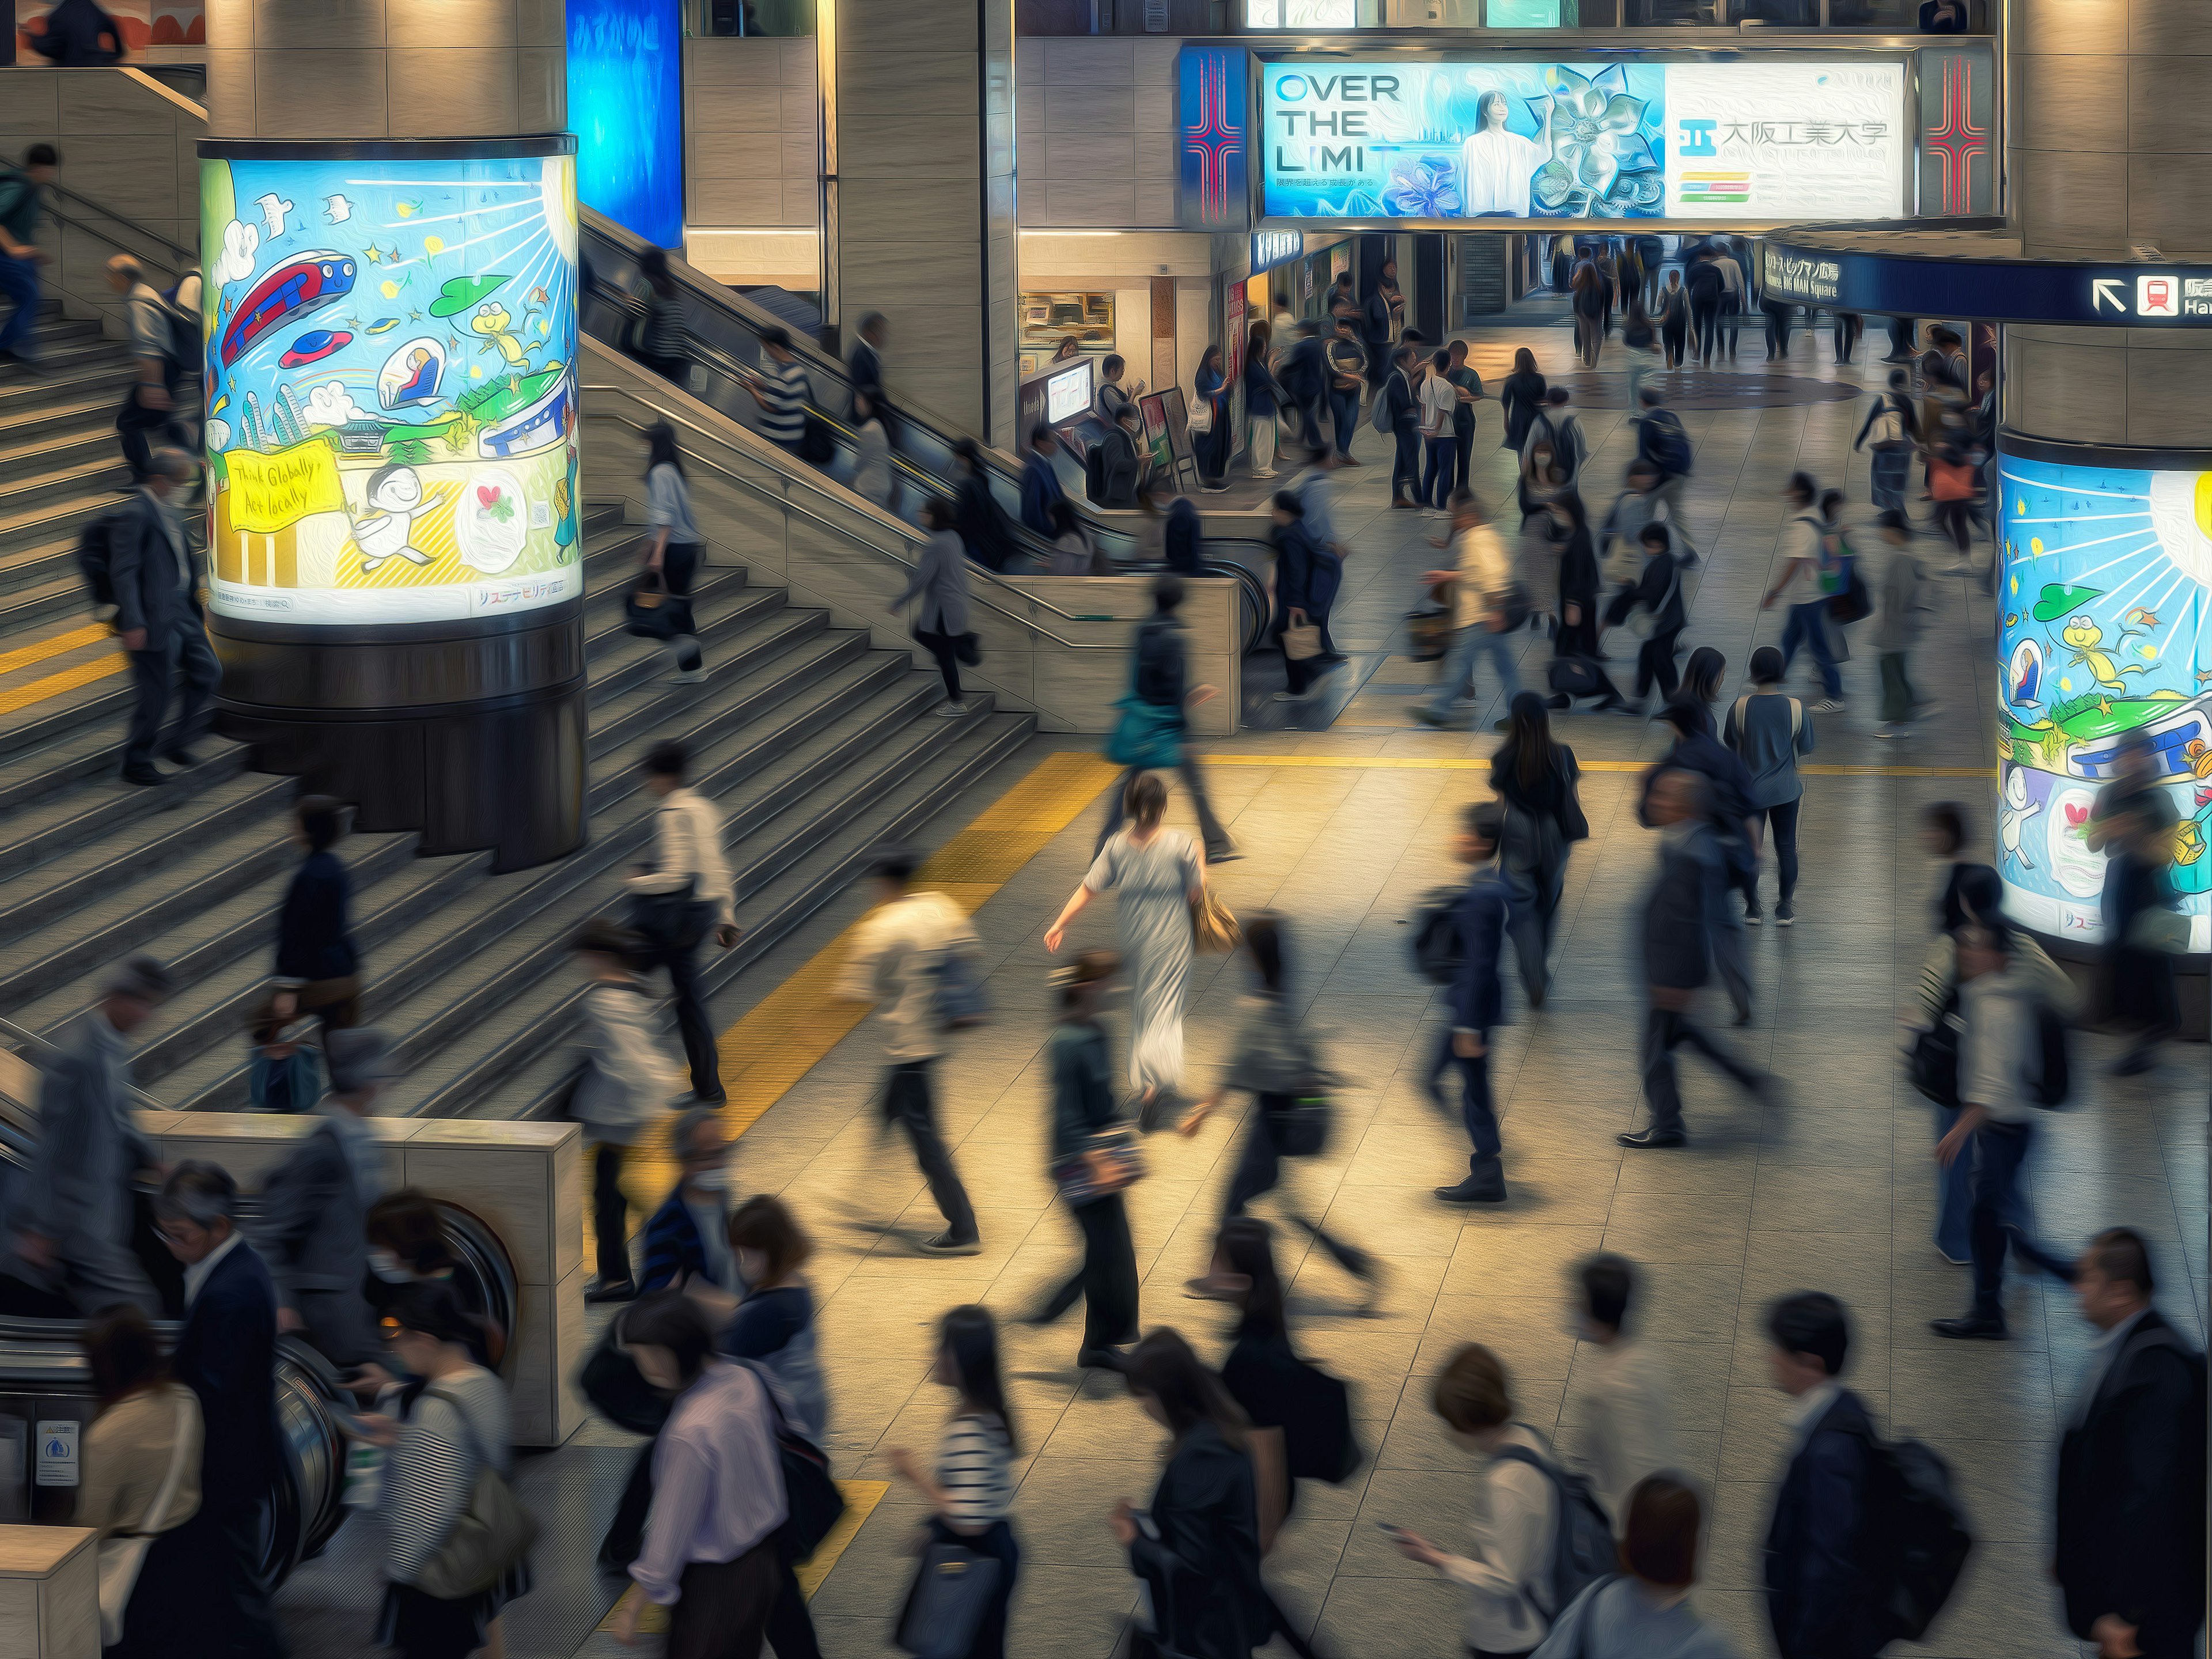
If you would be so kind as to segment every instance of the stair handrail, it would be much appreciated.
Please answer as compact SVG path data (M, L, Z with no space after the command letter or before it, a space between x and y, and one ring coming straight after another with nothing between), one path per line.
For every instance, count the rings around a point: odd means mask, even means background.
M36 1062L42 1073L66 1057L66 1052L51 1041L5 1018L0 1018L0 1044ZM132 1104L141 1109L173 1112L177 1109L133 1085L126 1085Z
M50 181L46 188L59 197L83 205L133 233L161 246L183 262L161 261L173 275L198 260L196 252L111 209L100 202L55 181ZM94 226L82 223L50 206L49 210L58 222L71 224L139 258L146 256L117 241Z
M896 551L851 535L850 526L819 514L703 454L690 458L778 507L793 511L854 541L909 573L917 566ZM968 578L1001 587L1026 604L1037 606L1073 622L1132 623L1145 621L1146 616L1126 617L1070 612L1044 599L1031 594L970 561ZM625 386L613 383L587 383L581 386L582 392L612 393L718 444L731 445L729 434L716 433ZM1121 651L1127 648L1121 642L1088 642L1069 640L1040 621L1006 609L987 597L975 596L984 606L1071 651ZM926 539L915 528L885 514L888 524L907 540L917 543ZM834 500L821 486L794 473L785 477L817 495ZM618 415L605 416L640 433L647 429L643 424Z

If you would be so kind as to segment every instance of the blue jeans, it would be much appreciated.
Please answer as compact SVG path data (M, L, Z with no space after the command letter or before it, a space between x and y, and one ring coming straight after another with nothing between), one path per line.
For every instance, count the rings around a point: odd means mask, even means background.
M1801 644L1808 648L1820 672L1826 696L1832 699L1841 698L1841 677L1830 647L1826 620L1827 602L1825 599L1790 605L1782 643L1785 675Z
M1453 1047L1454 1031L1448 1027L1442 1034L1441 1044L1426 1078L1428 1090L1440 1109L1449 1110L1449 1103L1440 1081L1448 1069L1457 1068L1462 1082L1462 1113L1474 1159L1483 1163L1496 1162L1501 1155L1501 1140L1487 1073L1488 1061L1487 1033L1483 1054L1472 1059L1458 1056Z
M1971 1258L1971 1203L1974 1158L1970 1146L1948 1167L1938 1164L1938 1212L1934 1238L1940 1253L1953 1262L1964 1262ZM1938 1142L1956 1125L1960 1108L1936 1106L1935 1133Z
M1487 653L1492 661L1506 702L1522 690L1513 653L1514 634L1478 623L1456 630L1432 702L1426 706L1426 712L1439 721L1451 719L1455 698L1470 689L1478 658ZM1479 718L1480 706L1478 702L1474 718Z
M2029 1233L2027 1212L2019 1191L2020 1176L2033 1142L2033 1127L2027 1122L2013 1123L1986 1120L1974 1134L1971 1235L1975 1316L2001 1318L2003 1270L2008 1248L2024 1264L2070 1280L2074 1263L2043 1248Z
M12 351L27 361L35 356L27 346L42 299L37 263L0 256L0 293L13 302L14 310L4 324L0 324L0 351Z
M1350 458L1352 438L1358 424L1361 395L1358 388L1347 391L1332 388L1328 398L1337 453L1343 458Z
M1430 436L1423 439L1426 452L1425 470L1418 496L1425 504L1442 509L1446 507L1454 487L1457 444L1455 435L1448 434L1441 437Z

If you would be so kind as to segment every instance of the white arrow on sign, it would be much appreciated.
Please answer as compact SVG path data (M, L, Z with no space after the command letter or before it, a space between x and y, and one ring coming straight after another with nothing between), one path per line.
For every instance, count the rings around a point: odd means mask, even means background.
M2127 307L2122 291L2121 279L2094 278L2093 283L2093 313L2100 310L2106 302L2109 302L2117 313L2126 314Z

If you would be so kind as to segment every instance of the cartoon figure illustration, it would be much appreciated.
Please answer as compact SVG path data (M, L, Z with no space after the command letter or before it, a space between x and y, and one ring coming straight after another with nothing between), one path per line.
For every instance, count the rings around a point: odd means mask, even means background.
M2200 781L2212 776L2212 745L2209 745L2203 738L2191 740L2185 744L2184 753L2194 776Z
M411 544L410 538L415 517L441 501L450 491L442 483L426 494L418 474L410 466L392 464L372 475L364 491L368 514L353 520L355 544L363 556L362 570L373 573L390 558L401 557L421 568L433 563L433 557Z
M2027 781L2023 769L2014 766L2008 773L2003 792L2005 805L2000 813L1999 834L2002 848L2025 869L2036 867L2023 847L2023 831L2028 819L2040 811L2040 803L2030 805L2027 794Z
M469 322L471 331L486 339L483 349L498 349L508 368L520 371L528 368L527 349L514 331L514 319L503 305L495 301L480 305Z
M2149 671L2144 664L2116 665L2109 652L2102 648L2104 642L2102 630L2088 616L2075 616L2061 629L2061 637L2070 650L2070 661L2087 666L2098 686L2109 692L2123 692L2127 689L2123 676L2130 672L2140 674ZM2120 639L2127 638L2129 630L2123 630Z
M285 234L284 216L295 205L291 200L284 199L271 191L257 198L255 204L262 211L266 240L273 240Z
M350 201L343 194L331 194L326 198L324 210L328 222L334 224L344 222L349 219L352 209Z

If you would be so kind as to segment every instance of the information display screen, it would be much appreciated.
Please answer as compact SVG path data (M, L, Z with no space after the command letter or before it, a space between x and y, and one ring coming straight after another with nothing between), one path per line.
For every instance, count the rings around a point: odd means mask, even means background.
M229 618L318 624L408 623L503 615L549 605L581 595L575 385L577 217L573 158L557 155L453 159L204 159L202 167L206 448L213 476L210 555L212 609Z
M1260 121L1263 214L1269 218L1401 220L1440 223L1485 218L1557 220L1812 221L1899 217L1906 211L1906 84L1902 62L1789 59L1615 64L1599 69L1537 61L1357 62L1281 59L1263 64Z
M2191 951L2212 949L2212 637L2206 623L2212 584L2212 471L2093 467L2004 454L2000 459L2003 542L1998 620L2002 705L1997 726L1996 860L2013 920L2059 939L2086 944L2101 941L2106 852L2089 844L2100 793L2116 775L2125 744L2147 742L2150 772L2172 806L2170 883L2191 920Z
M1093 398L1093 364L1085 359L1049 377L1046 382L1045 421L1054 425L1088 410Z

